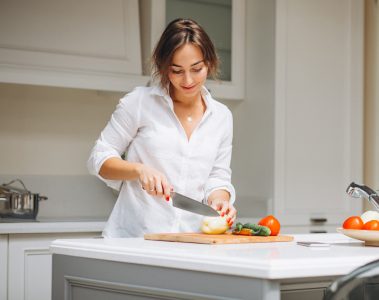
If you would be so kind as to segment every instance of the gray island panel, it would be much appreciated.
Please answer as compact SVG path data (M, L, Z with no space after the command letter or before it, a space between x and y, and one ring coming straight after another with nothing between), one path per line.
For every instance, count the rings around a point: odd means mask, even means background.
M52 300L107 299L107 300L126 299L253 299L262 299L266 300L279 299L279 282L239 276L235 276L169 268L112 261L54 254L53 259L53 289Z

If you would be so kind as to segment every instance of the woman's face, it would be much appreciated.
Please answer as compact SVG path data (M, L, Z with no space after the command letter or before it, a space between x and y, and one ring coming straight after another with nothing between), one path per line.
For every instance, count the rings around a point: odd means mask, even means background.
M192 44L188 43L175 51L170 68L168 73L168 77L172 85L176 97L194 97L200 93L202 85L205 83L208 73L208 69L204 61L204 58L200 48Z

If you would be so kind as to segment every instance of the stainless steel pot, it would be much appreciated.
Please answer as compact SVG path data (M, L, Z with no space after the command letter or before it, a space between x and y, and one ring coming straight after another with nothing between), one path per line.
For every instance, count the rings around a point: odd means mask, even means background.
M8 183L0 185L0 218L7 218L30 219L34 219L37 217L39 206L39 201L49 199L45 196L41 196L37 193L31 193L25 186L23 182L19 179L15 179ZM21 184L22 188L13 186L11 185L17 182L17 183Z

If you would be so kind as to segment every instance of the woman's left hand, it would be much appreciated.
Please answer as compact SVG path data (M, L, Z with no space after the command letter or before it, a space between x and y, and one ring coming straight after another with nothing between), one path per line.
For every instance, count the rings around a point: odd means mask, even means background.
M230 228L231 227L236 219L237 211L233 205L229 202L229 200L221 198L216 198L216 197L208 200L209 205L219 212L222 217L225 216L227 217L227 221Z

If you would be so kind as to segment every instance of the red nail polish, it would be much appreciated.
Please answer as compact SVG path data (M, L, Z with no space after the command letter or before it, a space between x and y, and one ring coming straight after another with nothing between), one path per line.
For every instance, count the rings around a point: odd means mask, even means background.
M227 218L227 222L230 223L231 219L229 218Z
M170 196L166 196L166 201L169 201L170 200Z
M222 218L225 214L223 211L221 214L221 216Z

